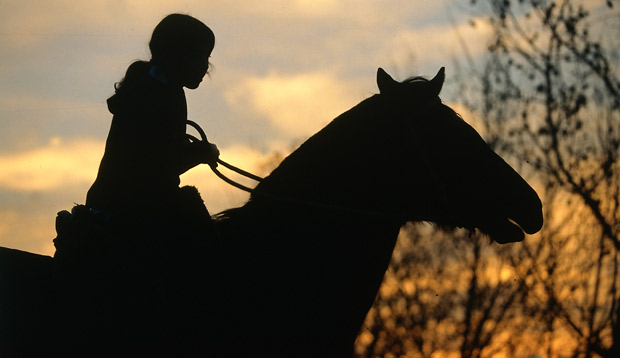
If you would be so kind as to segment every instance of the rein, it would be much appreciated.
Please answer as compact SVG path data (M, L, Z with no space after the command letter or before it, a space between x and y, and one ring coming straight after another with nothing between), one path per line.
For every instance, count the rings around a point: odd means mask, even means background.
M220 164L226 168L252 180L259 182L263 180L263 178L241 169L230 164L218 158L216 163ZM234 181L223 174L214 166L210 166L211 170L221 179L227 183L237 188L250 193L254 190L239 183ZM186 124L189 125L198 131L202 141L208 142L206 134L204 131L197 123L187 119ZM189 134L186 135L190 141L199 141L199 139Z

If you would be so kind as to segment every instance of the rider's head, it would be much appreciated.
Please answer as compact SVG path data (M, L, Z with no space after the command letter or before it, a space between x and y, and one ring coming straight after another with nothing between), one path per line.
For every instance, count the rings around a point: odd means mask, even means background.
M156 27L153 32L149 45L152 56L152 62L162 69L170 83L193 89L197 88L209 69L209 58L215 44L215 36L211 29L199 20L188 15L180 14L172 14L165 17Z

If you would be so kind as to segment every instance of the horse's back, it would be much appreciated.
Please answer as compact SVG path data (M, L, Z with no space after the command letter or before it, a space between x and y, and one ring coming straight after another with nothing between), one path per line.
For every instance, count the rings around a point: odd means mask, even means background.
M53 297L52 282L52 257L30 253L18 250L0 247L0 353L37 350L45 346L50 336L49 328L52 318Z

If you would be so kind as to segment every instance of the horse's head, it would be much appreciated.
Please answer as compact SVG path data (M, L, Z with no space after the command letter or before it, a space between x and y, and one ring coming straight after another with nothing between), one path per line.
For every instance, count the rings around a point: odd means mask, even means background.
M440 102L439 95L445 77L443 67L433 79L414 78L401 82L394 81L382 68L378 70L377 79L384 110L389 116L381 120L390 122L391 132L394 133L394 121L398 122L398 135L384 144L393 164L406 166L410 169L401 169L401 184L406 185L407 180L423 188L422 192L418 189L410 201L418 201L414 213L421 219L452 227L476 228L489 235L492 239L501 243L519 241L524 238L523 230L529 234L537 232L542 226L542 205L538 196L525 180L488 146L476 131L459 117L453 110ZM425 201L421 211L420 200Z

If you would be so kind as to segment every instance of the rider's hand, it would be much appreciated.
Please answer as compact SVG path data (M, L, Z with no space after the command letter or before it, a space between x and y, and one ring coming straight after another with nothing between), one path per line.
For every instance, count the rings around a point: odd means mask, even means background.
M217 167L217 161L219 157L220 153L219 150L216 145L211 143L205 142L203 145L201 156L202 158L202 162L212 167Z

